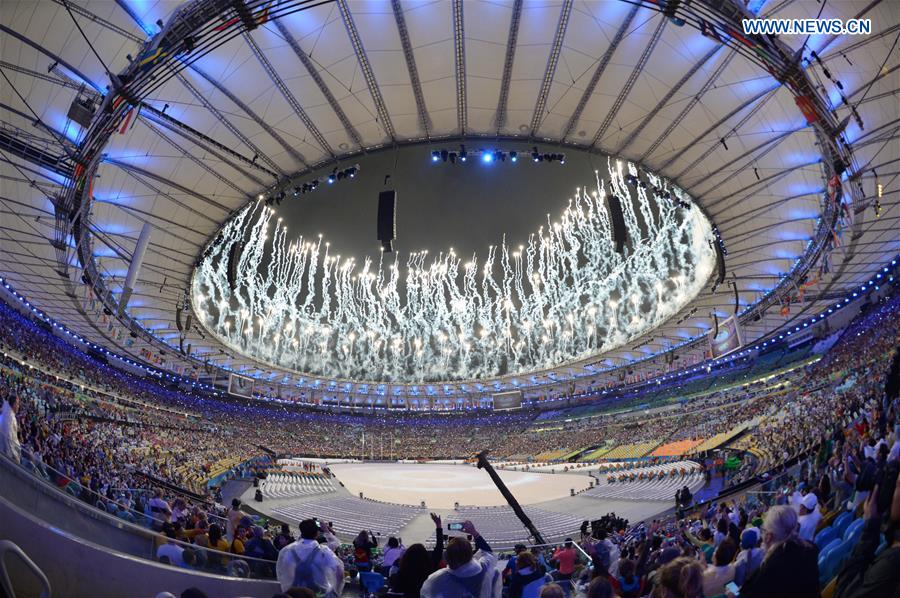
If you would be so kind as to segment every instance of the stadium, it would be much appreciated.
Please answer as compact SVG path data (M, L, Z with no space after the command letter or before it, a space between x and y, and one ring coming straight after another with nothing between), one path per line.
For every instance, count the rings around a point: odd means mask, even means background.
M884 0L6 0L0 6L0 581L4 596L521 598L606 597L894 596L900 586L900 245L898 193L900 186L900 3ZM779 23L779 33L755 33L747 24Z

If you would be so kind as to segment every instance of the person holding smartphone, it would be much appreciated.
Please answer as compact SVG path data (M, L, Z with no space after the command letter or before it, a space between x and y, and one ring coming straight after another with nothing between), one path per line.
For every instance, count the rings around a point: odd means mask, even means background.
M358 571L371 571L372 567L372 552L374 548L378 546L377 536L370 530L362 530L353 542L354 548L354 561L357 567Z
M500 598L502 587L500 571L496 566L497 559L489 545L477 530L471 521L465 521L460 530L472 536L477 551L473 552L471 543L466 538L454 537L448 543L445 552L446 567L431 574L422 587L421 594L422 598Z

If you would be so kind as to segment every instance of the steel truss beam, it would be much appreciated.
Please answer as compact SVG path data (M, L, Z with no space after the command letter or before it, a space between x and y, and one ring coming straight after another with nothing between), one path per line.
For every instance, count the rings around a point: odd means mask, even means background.
M261 186L266 186L259 178L239 166L236 161L259 170L274 178L278 178L278 174L253 161L223 144L207 136L186 124L154 108L148 104L143 103L140 118L152 121L187 140L221 160L248 178Z
M531 122L531 137L536 136L542 120L543 120L546 103L553 81L569 20L571 15L572 5L572 0L564 0L562 6L555 35L552 43L544 75Z
M253 53L281 94L304 125L327 155L334 159L334 152L327 140L318 128L312 121L271 63L253 39L251 33L245 31L242 35ZM308 167L304 160L303 165Z
M512 7L512 11L505 54L503 71L501 78L501 85L495 120L498 134L506 125L507 121L508 99L517 41L522 8L522 0L514 0Z
M608 66L617 48L626 35L631 24L640 8L640 5L636 3L631 9L611 42L609 47L600 60L593 74L567 124L563 132L562 137L563 142L570 135L579 121L584 110L588 102L592 96L600 79Z
M462 0L452 0L454 47L457 115L459 134L463 136L467 135L467 93L466 82L464 18Z
M345 129L348 135L357 146L362 147L363 143L359 133L353 125L314 65L311 59L302 49L296 40L281 20L275 20L275 25L281 35L301 62L326 99Z
M419 125L427 138L430 138L430 131L432 127L432 122L427 110L413 50L400 0L391 0L392 8L405 59L419 118Z
M235 191L240 195L249 198L249 194L233 183L230 178L223 175L195 156L169 137L162 131L149 119L143 119L144 124L161 139L181 153L184 157L192 162L207 173Z
M651 40L645 48L630 75L616 99L612 107L608 110L605 118L592 140L590 147L593 148L598 144L616 116L629 95L662 35L663 30L668 22L668 19L661 17L660 21L652 35Z
M336 0L340 13L364 77L378 114L378 118L382 127L393 142L396 138L395 131L388 111L358 31L346 0Z
M304 157L261 117L221 83L203 71L197 65L191 65L190 68L213 86L230 100L246 114L283 148L292 158L307 167ZM276 163L255 148L254 150L260 158L264 160L275 170L283 175L285 174Z
M628 147L640 134L649 123L669 102L675 95L721 48L721 46L715 46L689 69L675 85L671 86L669 90L644 119L638 126L634 128L630 134L619 147L617 153L622 154ZM691 99L699 101L699 99L714 79L715 75L709 78L703 89ZM678 120L674 120L669 127L677 126ZM660 136L659 140L664 139L665 133ZM693 103L689 102L688 106L691 107ZM647 153L640 159L643 160Z
M679 156L689 149L693 144L698 142L703 139L710 133L716 130L718 127L747 106L766 95L766 97L749 111L741 120L724 135L721 139L725 139L734 133L758 113L765 105L777 92L781 87L777 85L774 89L768 90L762 92L743 105L735 109L727 116L719 121L709 128L690 145L685 147L678 155ZM675 175L675 179L680 179L683 175L692 169L718 149L718 143L712 143L702 155L697 158L690 164ZM673 157L667 164L677 158Z

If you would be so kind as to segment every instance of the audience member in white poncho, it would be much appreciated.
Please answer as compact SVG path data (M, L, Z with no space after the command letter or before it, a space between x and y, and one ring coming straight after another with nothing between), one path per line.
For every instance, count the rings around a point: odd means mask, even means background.
M344 583L344 570L342 562L327 545L318 541L320 530L318 522L312 518L300 522L300 539L286 546L279 552L276 568L277 577L283 591L296 587L304 587L328 598L335 598L342 595Z
M437 570L427 578L421 590L421 598L499 598L502 590L502 581L500 572L497 568L497 558L488 544L469 520L463 523L463 531L471 535L478 550L473 555L471 543L463 537L455 537L450 540L445 551L446 568Z

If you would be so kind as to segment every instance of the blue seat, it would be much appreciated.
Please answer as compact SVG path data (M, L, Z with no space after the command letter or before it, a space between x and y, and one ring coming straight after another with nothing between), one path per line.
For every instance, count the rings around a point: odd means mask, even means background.
M821 550L819 554L819 559L820 561L830 552L838 546L841 542L841 538L835 538L827 544Z
M833 562L831 560L831 555L841 543L840 539L835 538L824 547L819 554L818 561L818 566L820 577L820 581L824 588L824 586L830 578L830 570L833 566Z
M882 534L880 542L876 550L875 555L877 556L881 554L881 553L887 546L886 538Z
M851 513L847 512L843 512L834 519L832 526L837 532L838 537L842 537L847 527L851 522L853 517Z
M846 540L853 538L854 542L858 539L862 532L862 528L864 524L864 519L861 517L853 521L846 529L843 535L843 539Z
M835 549L834 547L829 556L830 563L829 564L830 568L829 573L828 580L836 576L839 572L844 562L851 553L856 542L853 538L842 541Z
M366 592L372 594L376 593L384 587L385 583L385 577L378 573L360 571L359 575L360 577L360 582Z
M821 551L823 547L829 544L832 540L837 539L838 535L837 531L834 527L830 526L824 529L823 529L817 533L814 539L815 543Z

